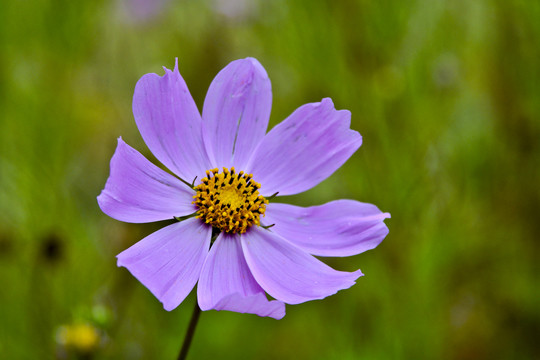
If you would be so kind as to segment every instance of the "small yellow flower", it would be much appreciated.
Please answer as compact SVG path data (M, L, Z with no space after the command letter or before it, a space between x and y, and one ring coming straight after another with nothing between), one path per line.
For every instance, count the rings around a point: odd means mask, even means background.
M56 337L57 342L65 347L80 353L89 353L94 351L98 348L101 338L99 331L92 325L85 323L74 324L61 326L58 330Z

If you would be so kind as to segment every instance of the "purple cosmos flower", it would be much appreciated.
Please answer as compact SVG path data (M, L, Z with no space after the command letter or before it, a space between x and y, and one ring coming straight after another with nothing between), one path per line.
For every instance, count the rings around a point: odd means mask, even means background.
M250 313L281 319L285 314L285 303L294 304L326 297L351 286L362 273L336 271L313 256L351 256L376 247L389 232L383 221L390 216L373 205L350 200L340 200L308 208L267 202L273 194L290 195L308 190L332 174L360 147L362 141L359 133L350 129L350 111L335 109L330 99L302 106L266 134L272 102L271 85L265 70L257 60L248 58L231 62L214 79L208 91L201 116L176 65L173 71L166 69L163 77L153 74L144 75L136 85L133 103L134 116L141 135L151 151L176 177L158 168L120 138L110 166L110 177L97 200L103 212L120 221L140 223L175 219L182 220L153 233L118 255L118 266L124 266L162 302L166 310L172 310L180 304L198 282L197 295L200 308Z

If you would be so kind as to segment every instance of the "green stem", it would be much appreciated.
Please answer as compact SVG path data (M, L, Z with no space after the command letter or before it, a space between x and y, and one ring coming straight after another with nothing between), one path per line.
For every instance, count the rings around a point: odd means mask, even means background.
M196 327L198 322L201 311L199 307L196 298L195 300L195 305L191 319L179 354L178 360L185 360L187 356Z

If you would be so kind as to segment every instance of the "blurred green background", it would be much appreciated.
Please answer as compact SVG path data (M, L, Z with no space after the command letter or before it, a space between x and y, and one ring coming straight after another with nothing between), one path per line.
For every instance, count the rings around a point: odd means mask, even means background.
M193 292L178 309L169 312L123 268L116 268L115 255L164 224L135 225L118 222L101 213L95 200L105 183L118 135L153 160L138 132L130 109L135 82L146 72L164 73L160 66L174 67L174 57L200 109L212 77L231 60L253 55L265 66L273 85L272 127L301 105L331 96L337 107L352 110L352 126L364 136L364 145L340 170L316 188L283 201L309 206L340 198L350 198L372 203L391 213L389 236L377 249L351 258L325 259L333 267L344 270L362 269L366 275L354 287L324 300L287 307L287 316L280 321L249 315L213 311L203 312L190 353L190 359L540 359L540 309L539 272L540 194L540 2L533 0L302 1L224 0L119 1L15 0L0 4L0 357L4 359L175 359L195 301Z

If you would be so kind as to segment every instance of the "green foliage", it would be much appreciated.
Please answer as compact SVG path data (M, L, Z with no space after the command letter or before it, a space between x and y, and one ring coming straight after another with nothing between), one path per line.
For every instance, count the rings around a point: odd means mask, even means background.
M333 176L309 192L284 199L294 204L313 205L339 198L351 198L375 204L392 214L389 237L375 250L348 259L326 259L332 266L346 270L361 268L366 275L354 287L322 301L287 307L288 315L281 321L225 312L203 312L190 354L192 359L528 359L540 357L537 338L540 325L539 291L540 117L540 2L523 0L313 1L164 1L145 18L133 10L137 1L7 1L0 8L0 313L0 352L5 359L174 359L177 353L195 300L194 293L180 307L170 313L124 269L115 267L115 255L164 224L135 225L116 222L100 212L95 199L104 185L118 135L152 159L137 131L130 109L135 82L146 72L162 73L161 65L171 68L179 57L180 70L200 108L213 76L230 61L250 55L259 59L272 79L274 98L271 125L277 124L300 105L330 96L338 107L352 110L352 127L363 134L364 146ZM89 355L63 348L57 339L60 327L83 323L93 325L101 337L99 348Z

